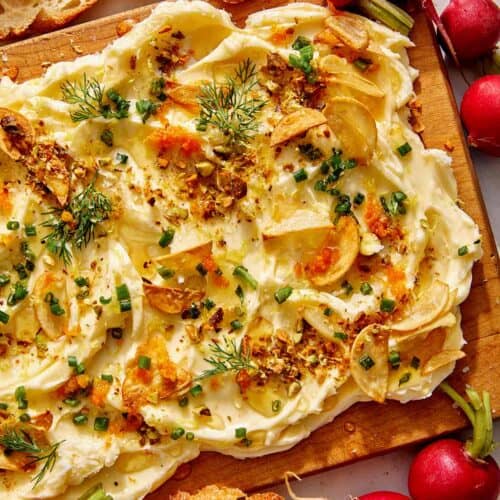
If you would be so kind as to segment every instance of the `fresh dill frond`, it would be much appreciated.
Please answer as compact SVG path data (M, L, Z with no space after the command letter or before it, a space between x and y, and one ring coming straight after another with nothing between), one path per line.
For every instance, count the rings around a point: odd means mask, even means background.
M209 348L213 356L203 359L213 367L213 368L204 371L195 379L200 380L216 375L229 372L238 372L242 370L254 370L258 368L252 361L249 353L243 353L242 341L238 346L234 339L230 339L225 336L222 343L211 342Z
M256 66L249 58L238 65L234 75L228 77L221 83L213 82L203 85L198 99L201 109L199 118L197 122L197 129L204 132L210 124L218 129L226 136L228 145L246 145L258 128L257 115L267 102L252 95L258 85Z
M68 80L61 84L61 88L63 100L68 103L78 105L78 110L69 112L73 122L80 122L88 119L100 117L122 119L128 117L128 111L130 106L130 102L126 100L114 89L110 89L105 93L105 87L98 82L96 78L90 78L84 73L82 81L78 81L72 82ZM104 95L109 99L108 103L104 103Z
M112 209L112 204L109 198L95 188L95 179L80 193L72 199L66 209L55 208L44 214L52 217L41 225L50 228L52 232L45 237L48 249L64 261L65 265L69 265L73 257L69 246L70 242L78 249L85 247L95 236L95 229L97 225L108 219Z
M23 431L19 432L12 430L0 437L0 444L4 447L6 451L28 453L32 461L27 464L28 466L40 463L42 464L40 471L31 479L34 483L33 488L37 486L43 479L47 472L52 472L57 459L57 451L62 441L54 444L46 448L42 448L30 437L28 433Z

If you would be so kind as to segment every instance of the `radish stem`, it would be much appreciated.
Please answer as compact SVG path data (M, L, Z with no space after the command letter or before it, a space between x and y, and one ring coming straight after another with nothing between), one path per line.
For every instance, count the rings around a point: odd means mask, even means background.
M486 419L486 436L484 445L482 450L480 454L481 457L486 457L492 452L494 444L493 441L493 422L491 408L490 394L486 391L483 391L483 402L485 411Z
M473 409L471 407L460 394L455 391L448 383L442 382L440 385L441 390L447 394L464 412L470 421L473 427L475 424L475 417Z
M485 445L487 431L486 430L486 415L483 403L478 393L473 389L469 387L465 389L468 396L475 411L475 424L473 427L473 436L472 441L468 441L466 444L466 450L472 458L478 458L480 455Z

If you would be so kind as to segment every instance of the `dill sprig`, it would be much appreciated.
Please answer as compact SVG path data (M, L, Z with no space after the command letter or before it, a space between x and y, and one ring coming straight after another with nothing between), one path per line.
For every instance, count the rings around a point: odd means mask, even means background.
M51 228L52 232L46 236L47 248L63 260L65 265L69 265L73 257L68 243L73 243L77 249L83 249L95 236L95 229L98 224L108 219L112 208L112 204L108 197L95 188L95 179L80 193L72 199L66 209L54 208L44 214L51 215L50 219L42 223L42 226Z
M47 472L52 472L57 459L57 451L62 441L54 444L46 448L42 448L30 437L28 433L24 431L19 432L12 430L0 437L0 443L7 451L28 453L33 460L26 465L30 466L38 463L42 463L41 470L31 479L34 483L33 488L37 486L43 479Z
M246 145L258 128L256 120L257 114L265 105L267 101L251 96L252 92L258 84L256 66L249 58L237 65L234 76L227 76L223 83L212 82L201 87L201 92L198 98L201 110L197 125L197 130L206 131L209 124L216 127L226 136L229 145Z
M104 87L94 78L90 78L84 73L82 81L72 82L68 80L61 84L61 88L63 100L70 104L74 104L78 105L78 110L70 112L71 121L78 122L98 117L122 119L128 117L128 111L130 106L130 102L126 100L114 89L110 89L106 92ZM111 103L104 103L104 96L105 94Z
M242 341L237 345L234 339L230 339L225 336L223 343L212 342L209 347L210 350L213 355L208 358L204 358L205 361L214 367L204 371L195 379L199 380L220 374L230 372L238 372L242 370L254 370L258 368L252 361L249 353L245 354L243 351Z

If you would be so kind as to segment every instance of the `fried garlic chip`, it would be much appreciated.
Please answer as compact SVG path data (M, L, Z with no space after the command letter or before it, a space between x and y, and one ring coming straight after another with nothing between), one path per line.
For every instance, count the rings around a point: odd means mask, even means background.
M442 367L465 357L466 355L463 351L459 350L443 350L429 359L425 364L422 369L422 375L428 375Z
M60 273L52 272L44 272L36 281L33 291L33 301L36 316L45 334L52 340L56 339L67 333L69 312L69 301L65 276Z
M448 306L450 301L450 294L448 285L436 279L432 284L430 288L420 293L420 297L405 310L405 317L396 323L391 325L391 330L398 332L406 332L418 329L432 322L444 314L449 310Z
M369 34L367 29L367 25L363 19L357 16L343 12L341 14L328 17L326 20L327 27L348 47L357 51L367 49L369 42Z
M177 270L184 270L196 266L202 259L211 255L212 247L212 242L208 242L177 252L158 257L155 260L165 266Z
M359 252L360 240L358 226L355 220L351 217L341 217L336 225L328 231L327 236L319 253L306 263L304 267L307 278L316 286L325 286L330 285L341 278L351 267ZM331 254L331 258L326 260L323 258L327 253ZM320 265L318 265L318 258L322 259Z
M303 133L312 128L325 124L327 120L323 114L317 110L309 108L302 108L283 117L272 132L270 144L273 147L289 140Z
M31 124L23 115L6 108L0 108L0 149L6 153L10 158L16 161L29 154L33 147L35 140L35 133Z
M350 370L353 377L360 389L372 399L380 403L385 400L388 388L389 371L388 354L388 343L389 331L380 325L372 324L364 328L357 336L352 347L350 363Z
M205 291L186 288L163 287L149 284L144 284L144 293L150 305L155 308L165 313L172 314L177 314L190 307L192 303L200 301L205 296Z
M369 161L372 156L377 144L378 137L376 124L375 120L366 106L355 99L348 97L334 97L328 101L323 113L326 117L329 126L341 142L343 151L347 157L357 159L365 163Z
M200 93L200 87L195 85L180 84L173 82L167 82L167 94L169 99L173 102L184 108L188 111L194 114L199 113L199 106L198 97Z

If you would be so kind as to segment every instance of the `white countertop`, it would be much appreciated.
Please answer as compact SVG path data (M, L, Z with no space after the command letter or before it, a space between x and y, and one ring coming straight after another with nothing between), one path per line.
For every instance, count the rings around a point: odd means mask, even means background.
M300 496L319 497L325 497L331 500L346 500L351 495L359 495L373 490L386 489L407 493L407 470L416 451L412 449L406 449L382 456L362 461L308 477L299 484L294 482L293 487L296 494ZM478 152L473 152L472 157L477 172L496 241L500 242L500 205L498 198L500 191L500 159L484 155ZM82 16L79 21L85 21L133 8L154 3L150 0L100 0L99 3ZM456 97L459 103L467 86L456 70L450 69L450 76ZM447 3L447 0L435 0L436 6L440 12ZM500 420L495 425L496 441L500 440ZM286 492L284 487L279 487L273 489L284 496ZM500 451L498 448L494 455L496 460L500 462Z

